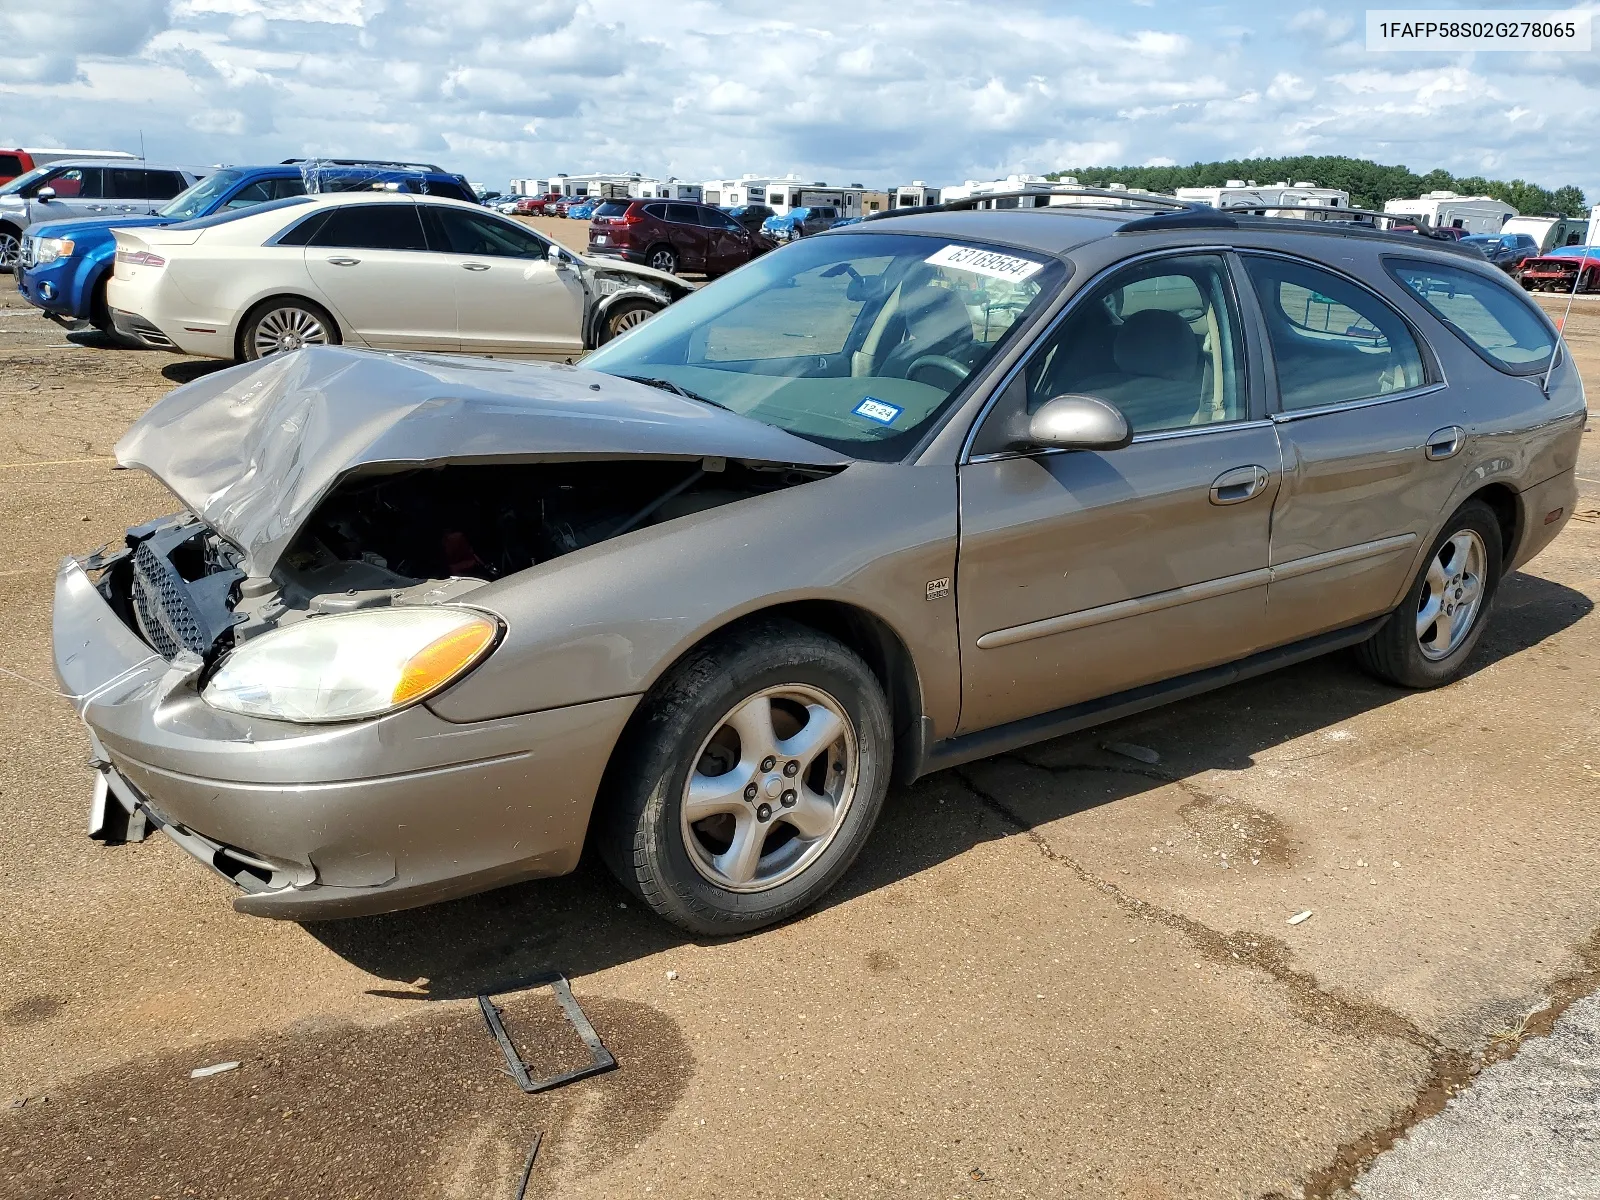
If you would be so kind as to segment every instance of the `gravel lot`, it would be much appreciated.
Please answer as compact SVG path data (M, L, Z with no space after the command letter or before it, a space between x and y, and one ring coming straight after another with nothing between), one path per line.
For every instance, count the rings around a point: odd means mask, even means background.
M1095 731L935 776L892 796L873 843L829 905L787 926L739 941L694 943L638 910L599 868L413 913L307 927L234 914L227 889L163 839L107 850L85 839L86 744L66 703L50 694L49 613L55 563L173 506L158 484L109 469L113 441L158 396L216 364L113 347L94 333L65 334L21 305L6 280L0 305L0 669L0 866L0 1197L450 1197L512 1199L532 1135L544 1133L529 1196L1301 1197L1339 1194L1367 1158L1469 1081L1485 1057L1504 1058L1600 981L1600 433L1585 435L1581 512L1552 548L1504 585L1471 676L1438 693L1402 694L1332 657ZM565 971L621 1069L542 1096L524 1097L505 1075L471 997L550 967ZM523 995L503 1002L528 1055L551 1068L573 1051L547 998ZM1600 393L1600 301L1582 301L1568 328L1593 393ZM1107 752L1107 741L1155 748L1155 766ZM536 222L581 246L583 222ZM239 1069L192 1081L190 1069L226 1059Z

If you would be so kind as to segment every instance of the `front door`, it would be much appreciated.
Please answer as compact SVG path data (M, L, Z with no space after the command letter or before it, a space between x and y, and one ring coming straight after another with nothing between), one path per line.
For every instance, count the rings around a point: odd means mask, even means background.
M1273 515L1272 565L1267 627L1273 641L1286 642L1355 623L1388 610L1399 597L1461 474L1466 422L1438 388L1409 325L1386 301L1354 282L1298 259L1254 253L1242 257L1266 325L1278 396L1276 421L1287 467Z
M541 357L567 361L583 353L584 287L575 268L552 262L549 244L521 225L492 215L439 204L422 205L430 243L446 266L454 289L461 350L474 354Z
M112 215L115 211L104 197L104 171L98 167L74 167L61 170L45 181L43 188L54 189L55 197L47 202L36 202L34 206L35 217L39 220L53 220Z
M746 261L748 236L737 222L722 212L708 207L696 209L702 223L707 246L705 269L708 274L718 275L735 269Z
M1156 258L1125 268L1075 303L1057 329L1042 339L981 429L971 459L960 468L960 546L957 581L963 692L960 733L1049 711L1245 656L1263 645L1272 507L1282 471L1276 432L1251 392L1233 279L1222 255L1189 254ZM1122 409L1137 435L1132 445L1110 452L1030 452L1008 449L995 431L1014 428L1046 399L1068 393L1099 395Z
M307 272L343 329L370 346L387 349L451 351L459 349L453 273L444 256L429 252L415 202L397 200L384 203L354 204L334 208L312 236L303 254Z
M666 220L680 270L706 271L706 231L700 224L696 205L671 203L666 206Z

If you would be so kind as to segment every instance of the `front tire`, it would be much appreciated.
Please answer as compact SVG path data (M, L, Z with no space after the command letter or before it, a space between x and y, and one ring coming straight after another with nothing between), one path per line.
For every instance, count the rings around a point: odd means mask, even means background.
M883 690L863 659L840 643L792 620L754 621L690 653L646 696L605 776L597 822L596 848L620 882L663 918L696 935L731 935L774 924L812 905L837 882L863 847L881 810L891 775L894 740Z
M17 268L20 254L20 234L10 226L0 226L0 273L14 273Z
M1429 552L1400 607L1377 633L1357 648L1358 659L1366 670L1383 680L1406 688L1423 689L1440 687L1459 678L1486 625L1501 572L1503 551L1501 530L1494 512L1482 501L1470 500L1453 514Z
M273 354L291 351L309 345L340 345L341 337L337 326L328 311L313 302L296 297L281 297L263 302L250 312L242 324L239 340L239 357L244 361L255 361Z
M602 319L598 344L602 345L646 321L660 310L660 306L645 300L622 302L611 307Z

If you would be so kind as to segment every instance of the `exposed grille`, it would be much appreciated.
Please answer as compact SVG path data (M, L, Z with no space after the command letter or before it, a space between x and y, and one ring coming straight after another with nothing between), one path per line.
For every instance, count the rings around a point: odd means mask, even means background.
M174 566L154 550L148 541L140 544L133 557L132 595L137 621L148 642L162 657L171 660L184 648L202 654L209 650L209 640L192 606L188 590Z
M21 240L19 252L21 267L28 268L36 265L37 245L37 238L26 234Z

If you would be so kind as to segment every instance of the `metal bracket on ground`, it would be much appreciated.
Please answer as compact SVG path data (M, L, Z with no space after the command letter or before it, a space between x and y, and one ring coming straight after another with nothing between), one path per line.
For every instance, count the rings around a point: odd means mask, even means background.
M477 996L480 1009L491 1034L495 1037L506 1059L510 1073L524 1093L534 1094L613 1069L617 1066L616 1060L606 1048L574 997L567 979L559 972L534 978L497 994L548 986L560 1005L564 1014L590 1051L592 1062L588 1065L543 1079L534 1078L507 1034L499 1009L487 994Z

